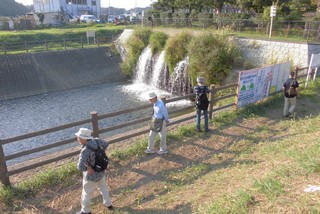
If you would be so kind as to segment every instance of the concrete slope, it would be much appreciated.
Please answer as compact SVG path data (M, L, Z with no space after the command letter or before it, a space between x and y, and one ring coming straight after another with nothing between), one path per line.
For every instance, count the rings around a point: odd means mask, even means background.
M0 100L10 99L45 93L49 92L69 89L96 84L119 82L124 81L125 77L121 73L119 65L122 60L116 56L110 56L110 49L105 47L84 49L57 51L36 53L31 53L12 55L0 55Z

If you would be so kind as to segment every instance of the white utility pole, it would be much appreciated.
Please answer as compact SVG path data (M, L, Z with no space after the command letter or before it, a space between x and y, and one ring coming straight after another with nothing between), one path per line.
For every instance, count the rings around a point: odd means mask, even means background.
M276 8L277 10L276 6L272 5L270 10L270 14L271 20L270 27L269 38L271 38L272 32L273 18L274 17L276 16Z

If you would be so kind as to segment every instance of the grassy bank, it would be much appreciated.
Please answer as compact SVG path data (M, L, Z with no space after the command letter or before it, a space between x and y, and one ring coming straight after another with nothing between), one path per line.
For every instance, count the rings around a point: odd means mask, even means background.
M11 31L0 31L0 42L20 42L29 41L46 40L67 39L80 38L81 36L86 37L86 31L96 31L96 35L97 37L101 36L108 37L120 35L125 28L125 26L115 26L107 24L98 24L94 25L86 24L82 24L75 27L73 26L68 26L64 28L55 28L35 30Z
M147 143L146 138L142 138L134 145L118 151L109 151L111 163L108 173L108 184L110 188L110 193L116 207L115 213L293 213L320 213L320 197L318 192L304 192L308 185L319 185L320 181L320 141L319 108L320 80L307 89L302 91L302 95L298 102L297 114L288 119L282 117L283 99L281 95L274 96L262 103L244 108L237 111L223 112L215 116L210 123L211 133L197 133L193 124L182 126L169 133L168 142L170 153L164 156L148 155L143 153ZM81 176L75 168L74 162L59 169L54 169L40 174L22 183L17 184L12 188L1 188L0 193L0 201L6 213L53 213L57 209L62 213L73 213L79 209L79 204L81 188ZM93 199L93 212L98 213L108 213L102 208L100 196Z

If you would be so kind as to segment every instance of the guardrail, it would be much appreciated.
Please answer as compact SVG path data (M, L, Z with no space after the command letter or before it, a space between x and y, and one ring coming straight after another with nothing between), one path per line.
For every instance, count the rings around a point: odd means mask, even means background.
M30 138L46 134L55 132L85 124L91 124L93 133L92 134L93 137L99 137L100 134L145 122L150 120L150 116L145 117L109 127L105 128L100 128L98 122L100 120L133 112L152 107L151 103L141 106L127 109L102 115L100 115L96 112L91 112L91 118L67 124L30 133L5 139L0 140L0 180L3 185L10 186L10 181L9 176L16 174L63 159L73 156L79 153L79 150L65 153L56 157L44 160L25 166L8 171L6 161L14 159L53 148L69 144L77 141L76 137L67 139L47 145L20 152L5 156L3 149L3 145ZM214 97L217 91L237 87L237 84L232 84L217 88L213 85L209 86L212 90L209 96L210 103L209 108L209 118L212 119L213 112L234 106L235 102L215 108L214 105L220 100L236 96L236 93L232 93L221 97ZM149 127L145 127L135 132L109 140L107 141L111 144L142 135L149 132ZM168 112L172 115L185 115L194 109L194 105L190 106L184 107ZM190 99L194 99L195 95L193 93L188 95L182 96L166 100L164 96L162 99L166 104L169 103L181 100ZM167 125L170 126L176 124L195 118L195 115L183 117Z

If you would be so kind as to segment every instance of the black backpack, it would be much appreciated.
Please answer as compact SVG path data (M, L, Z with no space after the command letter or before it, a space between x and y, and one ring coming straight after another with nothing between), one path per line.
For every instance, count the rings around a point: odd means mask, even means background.
M290 85L288 90L287 91L287 92L289 96L293 95L293 96L297 95L296 89L295 86L295 80L292 80L291 84Z
M105 151L96 140L94 140L98 146L97 149L95 149L89 145L86 145L87 148L92 151L95 152L95 162L94 166L90 165L94 171L99 172L101 172L107 169L108 163L108 158L105 152Z
M196 99L196 104L198 109L203 110L207 110L208 108L209 103L206 92L202 93L197 94Z

